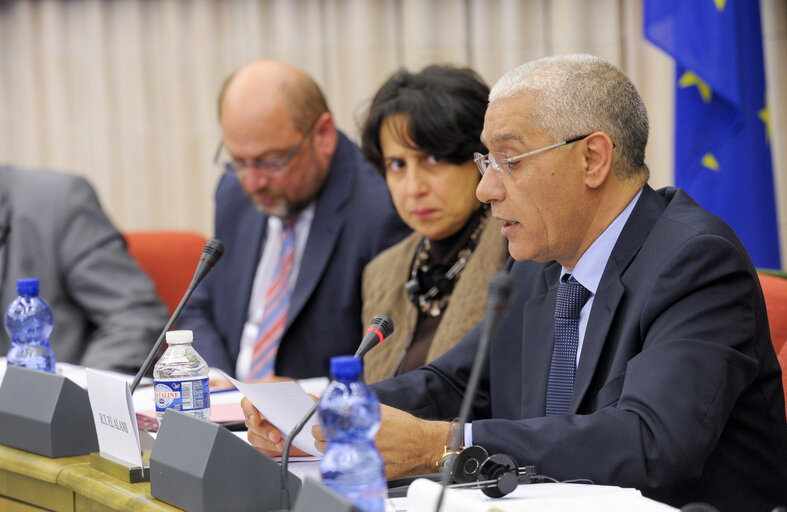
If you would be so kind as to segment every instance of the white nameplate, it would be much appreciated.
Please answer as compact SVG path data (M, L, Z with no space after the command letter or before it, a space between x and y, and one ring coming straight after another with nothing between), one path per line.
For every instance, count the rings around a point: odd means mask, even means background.
M93 414L100 452L102 456L109 456L124 462L133 467L142 467L140 440L132 398L127 380L107 372L86 368L86 377L88 393Z

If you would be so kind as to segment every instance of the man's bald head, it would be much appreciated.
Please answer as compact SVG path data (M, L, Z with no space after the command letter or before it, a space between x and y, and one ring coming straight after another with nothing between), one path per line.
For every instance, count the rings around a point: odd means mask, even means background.
M284 218L294 217L315 198L326 178L338 141L338 135L321 90L309 76L289 64L272 60L256 60L242 67L226 81L219 97L219 117L222 133L222 145L229 158L227 167L232 169L246 193L264 213Z
M285 108L297 131L304 132L315 118L322 113L329 110L324 96L320 88L311 77L292 65L277 60L256 60L245 65L228 77L221 89L218 100L218 112L220 121L226 111L242 112L249 116L258 116L264 119Z

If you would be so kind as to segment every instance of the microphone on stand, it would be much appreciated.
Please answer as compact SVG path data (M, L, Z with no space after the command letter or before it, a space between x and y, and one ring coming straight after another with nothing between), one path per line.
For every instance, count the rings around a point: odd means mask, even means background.
M354 356L356 358L361 358L373 348L381 343L387 337L393 333L394 328L392 319L386 315L377 315L372 320Z
M709 504L702 502L692 502L680 508L680 512L719 512L717 508Z
M472 403L474 399L481 376L489 351L490 342L500 320L507 307L508 302L513 290L513 280L509 274L503 270L494 275L489 283L487 300L485 308L486 312L475 359L468 381L458 417L458 426L453 437L450 442L450 451L457 453L464 426L469 416ZM434 512L439 512L444 496L450 475L449 471L442 472L441 484L442 488Z
M288 465L292 442L315 413L318 405L316 400L313 405L300 421L295 425L290 433L286 437L282 452L281 463L281 495L280 499L281 506L281 510L286 511L290 510L290 499L288 475ZM354 356L356 358L361 358L374 347L381 343L387 337L393 333L394 327L392 319L386 315L377 315L372 320Z
M200 282L204 279L208 272L214 267L216 263L223 255L225 251L223 243L217 239L213 239L206 243L202 253L193 278L183 297L168 321L155 344L149 353L146 359L136 375L130 386L130 391L133 394L144 374L148 371L164 341L166 333L172 326L179 316L183 308Z

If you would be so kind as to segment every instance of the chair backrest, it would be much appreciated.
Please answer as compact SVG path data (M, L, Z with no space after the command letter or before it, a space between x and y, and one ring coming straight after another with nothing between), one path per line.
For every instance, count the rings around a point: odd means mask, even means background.
M759 272L759 277L765 298L772 341L777 354L778 354L787 341L787 278L773 274Z
M194 232L182 231L140 231L124 233L129 252L152 280L159 296L169 309L170 314L175 310L192 279L204 247L208 239L202 235Z
M777 274L759 272L759 277L766 303L772 342L782 369L782 377L785 400L787 404L787 277Z
M783 387L785 395L785 402L787 405L787 344L784 344L781 348L777 355L782 368L782 373Z

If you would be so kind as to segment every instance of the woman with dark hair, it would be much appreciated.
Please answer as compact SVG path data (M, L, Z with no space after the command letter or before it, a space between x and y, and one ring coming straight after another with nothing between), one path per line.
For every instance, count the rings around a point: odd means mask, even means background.
M384 343L370 351L364 359L366 381L371 383L406 372L431 361L446 352L482 319L488 281L504 264L508 257L506 240L500 234L500 224L489 216L489 208L478 201L474 193L480 177L473 159L473 152L487 153L480 140L489 89L480 77L471 69L432 65L415 74L402 70L390 77L374 96L361 129L362 151L385 178L397 212L414 233L379 255L366 266L363 279L363 320L365 326L376 314L388 314L394 322L395 331Z

